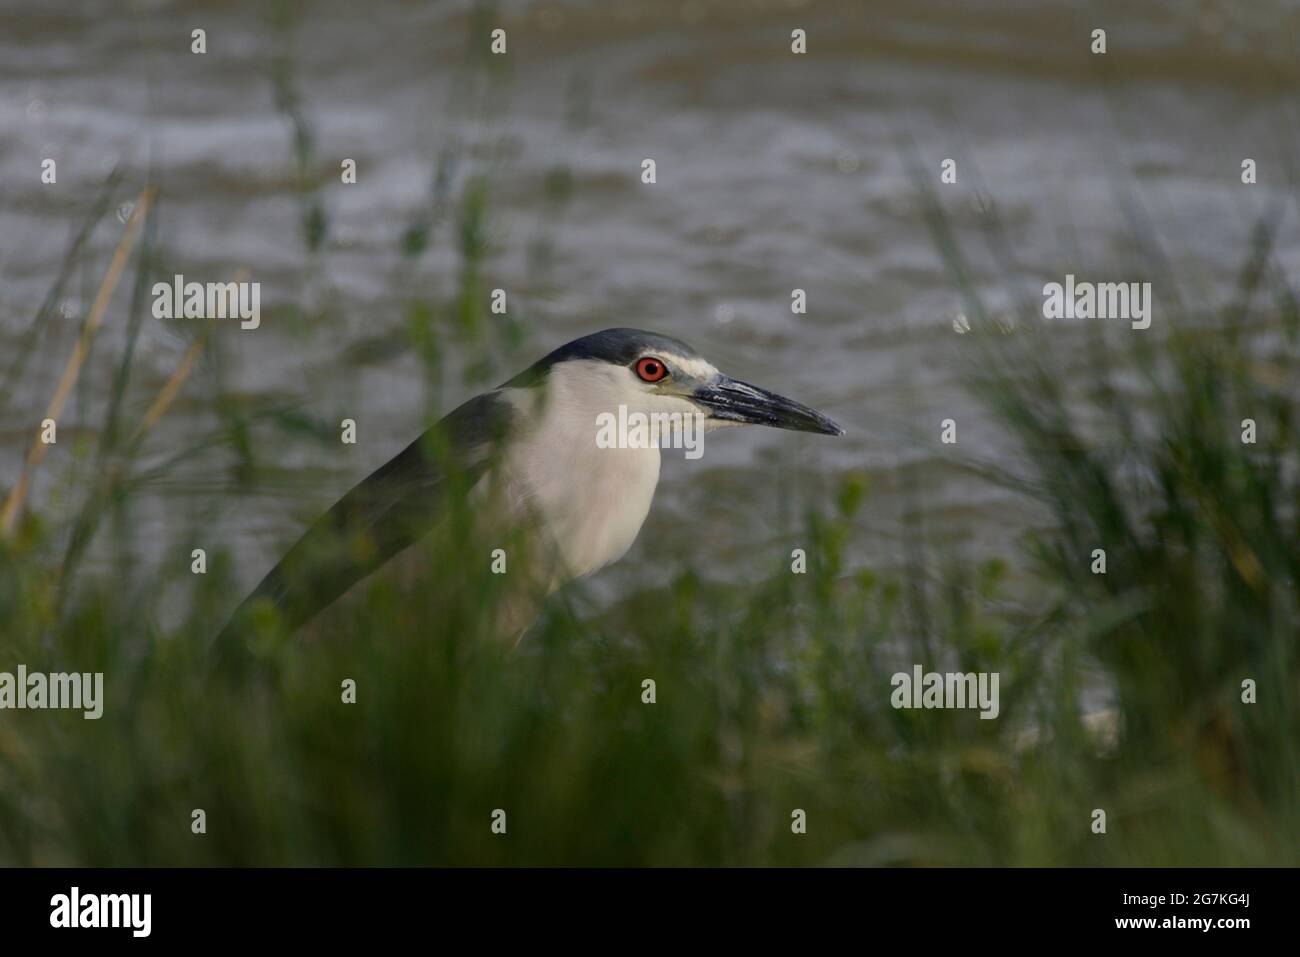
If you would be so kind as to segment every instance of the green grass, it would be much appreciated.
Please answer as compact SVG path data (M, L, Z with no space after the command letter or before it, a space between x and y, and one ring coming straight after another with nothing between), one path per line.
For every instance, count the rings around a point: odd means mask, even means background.
M967 282L958 246L932 194L926 213L972 317L967 381L1019 450L1014 465L962 457L974 480L1007 484L1038 504L1047 521L1025 526L1022 551L962 563L920 540L905 571L865 569L848 560L873 498L861 479L841 476L833 505L803 514L809 571L800 576L775 557L766 579L741 587L707 580L684 557L674 582L595 613L580 588L555 598L516 654L485 635L500 582L455 534L423 543L436 580L411 588L380 581L328 618L327 636L309 645L262 636L250 662L214 663L209 643L238 599L229 554L210 553L207 575L190 575L187 555L218 508L282 479L261 453L331 434L296 408L236 398L225 389L219 335L203 355L204 385L186 384L186 401L203 407L212 430L173 450L134 437L153 390L134 380L130 348L115 366L102 429L79 449L67 497L36 502L0 546L0 669L104 671L107 697L102 720L54 711L0 712L0 864L160 865L164 864L1037 865L1295 865L1300 857L1300 661L1300 471L1296 459L1296 300L1274 267L1267 227L1242 268L1238 300L1212 320L1171 310L1150 333L1061 332L1022 315L1013 335L998 332ZM485 285L490 185L472 177L459 197L449 195L440 157L429 205L394 242L400 280L439 238L457 244L460 285L443 296L414 295L371 354L407 349L424 359L430 412L438 409L448 342L469 350L468 382L492 381L521 346L522 328L489 314ZM202 456L215 454L237 480L171 536L162 568L144 562L135 526L140 498ZM973 712L893 710L889 677L915 663L939 670L998 671L1002 715L984 722ZM301 183L304 255L314 260L328 236L328 218L314 190L310 121L284 58L274 73ZM110 207L111 180L4 375L11 385L39 343L43 319L84 257L85 236ZM162 268L151 227L144 229L128 323L132 343L149 305L140 292ZM1119 736L1108 746L1084 725L1084 697L1100 691L1112 696ZM1254 418L1258 442L1242 444L1240 420ZM190 833L194 808L207 812L207 834ZM1092 574L1093 548L1106 549L1107 574ZM807 834L791 833L792 810L807 812ZM1091 832L1093 809L1107 811L1107 834ZM1258 703L1241 702L1242 680L1257 682ZM496 808L507 811L507 835L489 829ZM341 701L343 680L357 682L356 704ZM642 703L644 680L656 681L656 703ZM4 403L14 422L33 417Z
M1027 473L1003 476L1050 509L1050 527L1026 530L1026 552L972 566L945 565L924 549L916 567L894 576L846 566L845 551L871 496L858 480L844 478L835 508L807 514L808 574L774 563L767 580L740 589L704 581L684 563L674 584L594 615L578 594L556 600L515 655L485 637L496 577L445 539L427 543L438 581L412 590L381 582L332 620L322 642L258 642L252 669L212 667L208 643L232 605L229 558L217 554L203 577L179 561L171 575L126 560L109 571L67 562L66 534L86 524L85 509L32 511L0 550L0 664L105 672L108 703L99 722L60 712L7 712L0 723L0 862L15 864L1246 864L1295 864L1300 824L1297 747L1297 480L1293 365L1250 346L1247 316L1236 315L1230 332L1191 329L1164 337L1136 361L1152 394L1138 423L1101 374L1077 396L1066 396L1032 327L1012 336L973 333L971 349L985 358L971 384L1022 447ZM890 674L913 664L1001 673L1001 718L982 722L973 712L897 711L889 706ZM117 464L115 485L77 489L96 508L125 514L97 534L129 534L133 458L99 450ZM1101 747L1080 721L1083 688L1109 686L1123 722L1114 748ZM167 598L185 608L179 625L159 627ZM1238 420L1252 412L1259 443L1242 445ZM1108 574L1091 574L1091 548L1106 547ZM1258 704L1241 703L1241 679L1258 682ZM791 834L792 809L808 812L808 834ZM1092 809L1107 810L1108 834L1090 832ZM190 833L191 809L206 810L207 834ZM495 808L507 811L507 836L488 829ZM357 681L357 704L342 703L341 682ZM641 703L644 679L656 681L657 703ZM1095 368L1116 368L1126 358L1108 354ZM1022 578L1012 600L1008 568Z

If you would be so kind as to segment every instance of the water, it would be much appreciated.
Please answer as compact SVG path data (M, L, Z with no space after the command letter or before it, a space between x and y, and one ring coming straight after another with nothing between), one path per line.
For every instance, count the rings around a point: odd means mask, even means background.
M161 187L157 237L169 269L197 281L225 281L242 269L262 285L262 328L220 327L221 385L247 402L292 401L326 424L357 419L359 445L316 444L255 430L259 452L285 471L257 495L237 497L226 450L194 459L146 486L136 518L144 545L163 561L162 544L190 526L239 555L241 580L253 583L304 523L425 428L422 364L407 350L395 352L410 299L450 297L459 279L455 212L474 176L487 177L487 252L480 283L505 289L526 342L497 352L499 381L566 339L609 325L633 325L684 337L729 372L820 408L849 430L838 440L753 429L710 436L701 461L669 460L653 513L631 555L599 578L598 590L616 595L689 564L740 582L781 565L800 542L801 512L845 472L866 474L872 490L851 547L853 561L889 565L900 557L911 511L968 558L1004 552L1034 515L1020 498L968 478L938 441L940 420L957 419L960 454L1012 461L988 419L959 384L966 340L953 329L968 306L923 217L913 176L931 178L975 286L994 313L1006 313L1069 272L1107 282L1147 277L1151 240L1158 240L1170 271L1155 282L1155 329L1171 319L1174 287L1199 316L1228 300L1253 227L1269 210L1283 210L1275 260L1284 276L1300 269L1300 240L1293 205L1297 3L1038 4L725 2L509 3L481 16L464 3L303 3L281 33L242 9L182 3L28 3L0 12L0 351L11 355L50 287L74 231L112 167L125 173L116 203L129 202L147 181ZM122 228L110 215L11 396L0 429L0 484L11 485ZM89 473L76 448L98 428L121 344L130 279L118 288L100 341L32 496L57 515L76 505ZM151 318L144 327L129 414L137 418L180 360L194 327ZM206 364L145 446L151 464L209 432L216 375ZM290 125L276 103L270 65L284 52L315 150L300 182ZM414 265L400 254L402 236L431 198L440 161L453 205ZM329 223L322 249L310 255L301 229L303 195L318 197ZM470 358L457 350L437 405L445 410L482 387L453 373ZM489 28L507 29L508 58L484 55ZM1078 330L1063 322L1048 345L1068 357ZM986 239L992 221L1004 227L1011 255L999 258ZM40 184L40 159L57 158L58 185ZM1108 29L1106 57L1089 53L1089 32ZM807 30L809 53L790 53L791 29ZM339 183L341 159L357 161L358 183ZM791 314L792 289L807 290L808 315ZM940 163L955 159L958 183L939 185ZM1240 183L1244 157L1257 161L1258 185ZM194 28L207 30L207 54L189 52ZM639 182L643 159L656 160L657 184Z

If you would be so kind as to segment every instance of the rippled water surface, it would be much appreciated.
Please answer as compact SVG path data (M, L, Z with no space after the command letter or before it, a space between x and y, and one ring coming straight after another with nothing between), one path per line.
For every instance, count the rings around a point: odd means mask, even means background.
M0 351L10 365L110 170L123 173L113 206L130 202L147 182L160 186L155 243L166 273L212 282L245 272L261 284L263 320L256 332L222 324L215 349L145 447L152 464L213 428L211 404L197 399L224 387L249 401L280 400L327 424L355 417L363 440L354 447L292 440L253 428L258 452L285 471L257 494L235 498L230 455L221 449L186 461L151 483L139 517L146 541L207 520L241 558L240 577L252 583L305 521L425 428L430 407L446 409L571 337L608 325L634 325L683 337L728 371L819 407L849 430L841 440L748 429L710 436L701 461L668 461L653 515L629 557L600 580L612 592L688 561L737 578L772 568L788 550L802 510L840 473L863 472L872 487L852 547L859 562L896 562L914 510L970 556L1002 549L1033 516L1015 495L969 479L937 441L940 419L958 420L960 452L1011 461L987 416L960 385L966 340L954 330L971 306L925 218L917 177L934 189L972 286L995 316L1041 299L1041 286L1070 272L1106 281L1156 279L1154 336L1174 317L1174 288L1192 322L1229 299L1256 223L1278 215L1277 262L1289 277L1300 273L1300 239L1294 207L1298 11L1293 3L764 3L621 0L602 3L304 3L277 23L231 3L11 3L0 15ZM2 408L0 483L10 485L122 230L125 206L99 225ZM34 499L55 511L76 500L78 439L94 438L123 345L131 281L119 285L98 344L36 484ZM448 373L433 397L405 332L412 301L452 302L463 283L507 289L517 342L502 328L492 334L489 366L447 328ZM184 321L147 320L137 347L136 417L175 369L195 330ZM481 203L484 257L469 277L461 250L470 205ZM323 215L320 248L310 250L302 220L314 203ZM1075 329L1063 322L1046 347L1060 350L1067 370ZM488 56L486 33L506 28L509 56ZM1090 30L1108 29L1108 55L1089 53ZM58 159L58 185L40 184L42 158ZM1259 184L1241 185L1242 158L1257 161ZM789 52L793 28L807 30L809 53ZM357 161L357 184L339 183L341 159ZM190 53L190 30L206 29L208 53ZM808 315L790 312L792 289L807 290ZM958 183L939 185L940 163L955 159ZM643 159L656 160L657 183L639 181ZM428 248L413 256L408 243L424 229ZM311 148L295 149L295 114Z

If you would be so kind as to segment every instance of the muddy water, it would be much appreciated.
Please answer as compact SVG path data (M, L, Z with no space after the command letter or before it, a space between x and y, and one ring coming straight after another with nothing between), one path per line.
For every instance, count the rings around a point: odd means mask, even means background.
M819 407L849 430L841 440L750 430L711 435L701 461L669 460L653 515L628 559L602 576L598 589L614 595L690 562L742 581L788 556L803 509L841 472L865 473L873 488L851 548L860 562L896 561L911 510L972 558L1005 548L1032 515L1020 499L966 478L937 440L940 419L956 418L963 452L1008 458L986 415L959 386L966 301L921 212L915 177L932 183L973 287L996 314L1071 272L1107 282L1150 277L1148 250L1158 241L1165 269L1155 287L1154 332L1174 318L1169 283L1197 315L1228 299L1254 223L1281 209L1278 268L1300 275L1300 237L1294 204L1298 7L1293 3L1033 3L669 2L503 3L485 14L463 3L299 3L280 27L235 5L24 2L0 11L0 351L10 364L108 170L123 171L111 213L97 231L2 409L0 483L10 484L122 229L128 203L148 181L161 187L155 239L165 274L218 282L244 271L261 285L262 327L220 326L217 347L145 447L151 465L213 430L210 395L223 388L247 403L293 403L325 424L356 418L363 440L342 448L253 428L258 451L280 470L258 494L234 496L229 451L218 449L163 472L142 491L136 522L146 548L199 526L238 552L241 577L253 582L305 520L423 429L428 406L446 408L482 387L459 373L478 355L452 342L443 386L428 397L422 365L401 337L412 300L450 300L464 274L457 223L472 183L484 182L486 254L474 282L505 289L524 341L496 339L490 376L502 379L561 341L605 325L637 325L686 338L726 370ZM56 513L69 507L88 474L75 439L94 439L123 342L130 280L117 289L101 340L36 485L35 499ZM195 329L184 320L146 320L137 349L138 380L127 409L137 417L179 361ZM273 79L279 62L312 146L301 156ZM423 210L432 218L428 250L408 257L401 242ZM310 251L302 227L304 202L323 210L324 240ZM507 57L484 54L492 26L507 30ZM1076 329L1063 321L1051 345L1068 357ZM57 158L57 185L40 184L42 158ZM1093 28L1107 29L1107 55L1088 52ZM357 184L339 183L341 159L357 161ZM1240 162L1255 159L1259 184L1242 186ZM807 30L808 54L790 52L792 29ZM207 54L190 53L192 29L206 30ZM993 221L1006 233L1002 254L986 240ZM807 291L807 315L790 310L794 288ZM957 183L940 184L943 160L955 160ZM657 183L640 182L645 158L655 159Z

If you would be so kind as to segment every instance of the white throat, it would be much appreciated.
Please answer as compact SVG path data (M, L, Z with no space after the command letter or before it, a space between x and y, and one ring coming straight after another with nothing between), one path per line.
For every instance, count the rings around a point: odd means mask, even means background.
M621 558L632 545L650 509L660 472L659 448L610 448L597 445L597 414L617 411L618 404L644 400L644 394L626 392L624 370L600 362L580 360L558 364L552 371L544 388L504 390L503 394L515 407L523 424L511 442L503 462L514 507L525 506L539 516L562 561L560 580L585 576Z

